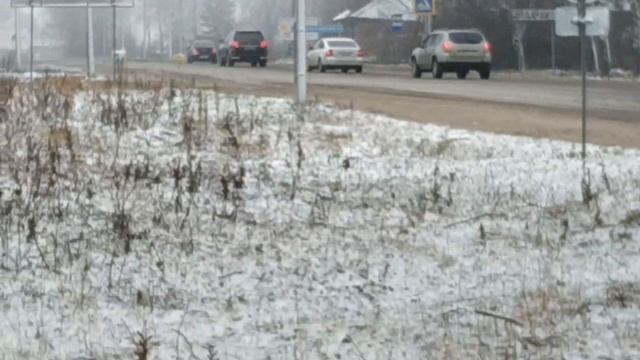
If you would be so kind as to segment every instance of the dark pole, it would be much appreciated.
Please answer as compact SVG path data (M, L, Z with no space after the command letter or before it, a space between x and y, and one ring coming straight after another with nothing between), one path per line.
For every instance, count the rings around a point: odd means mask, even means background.
M551 21L551 36L552 66L552 71L553 75L556 75L557 71L557 66L556 45L555 25L555 21Z
M585 20L586 14L586 0L578 0L579 33L580 38L582 83L582 156L583 160L586 159L586 150L587 128L587 93L586 89L587 85L587 47L586 24Z
M91 50L90 41L90 32L89 30L91 22L90 16L91 16L89 0L87 0L87 25L86 23L87 31L86 43L87 55L87 77L90 78L91 76L91 63L90 54Z
M33 0L31 0L30 3L30 82L33 83L34 60L34 11Z
M116 81L117 71L117 60L116 56L117 40L117 31L116 24L117 26L116 15L117 15L116 11L116 7L115 0L112 0L112 13L113 11L112 18L113 21L112 26L112 46L113 68L113 80Z

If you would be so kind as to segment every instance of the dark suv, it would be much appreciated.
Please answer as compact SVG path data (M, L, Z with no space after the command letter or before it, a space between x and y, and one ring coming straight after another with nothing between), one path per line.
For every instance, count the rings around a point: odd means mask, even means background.
M235 63L242 62L250 63L254 67L260 65L260 67L266 67L267 63L268 49L269 45L260 31L233 31L222 41L218 51L218 59L221 66L228 66L233 67Z

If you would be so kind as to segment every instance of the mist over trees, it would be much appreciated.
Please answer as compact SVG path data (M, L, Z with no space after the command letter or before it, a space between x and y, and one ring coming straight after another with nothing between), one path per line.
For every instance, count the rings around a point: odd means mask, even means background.
M204 3L200 17L200 22L203 35L211 37L223 37L233 29L235 16L235 2L232 0L211 0Z

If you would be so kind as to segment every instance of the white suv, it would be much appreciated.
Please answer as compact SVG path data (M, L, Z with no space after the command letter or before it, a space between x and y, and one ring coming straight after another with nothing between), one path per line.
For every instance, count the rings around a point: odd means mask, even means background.
M412 71L413 78L420 78L423 72L431 71L435 79L442 79L444 72L456 72L458 79L465 79L470 70L477 71L482 79L490 79L492 56L492 47L481 32L474 30L443 30L434 32L422 42L422 46L413 50L411 59Z

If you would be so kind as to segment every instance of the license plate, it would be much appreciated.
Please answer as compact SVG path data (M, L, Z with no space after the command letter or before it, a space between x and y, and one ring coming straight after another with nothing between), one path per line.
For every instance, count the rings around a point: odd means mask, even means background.
M200 59L207 59L210 57L206 55L202 55L201 54Z

